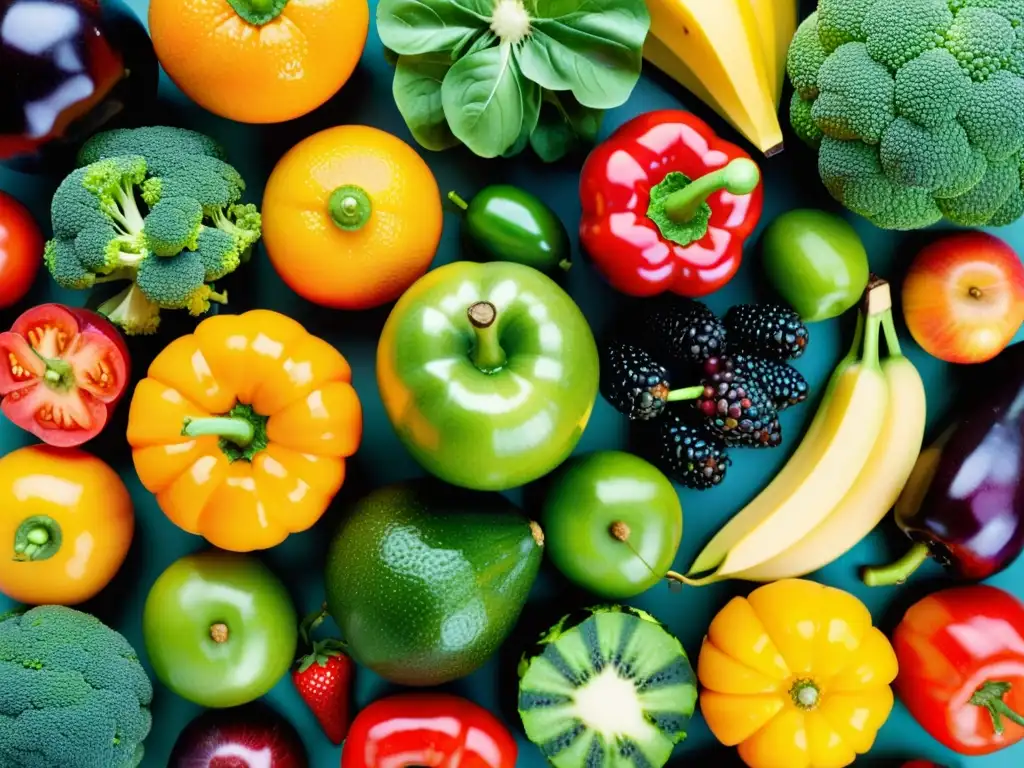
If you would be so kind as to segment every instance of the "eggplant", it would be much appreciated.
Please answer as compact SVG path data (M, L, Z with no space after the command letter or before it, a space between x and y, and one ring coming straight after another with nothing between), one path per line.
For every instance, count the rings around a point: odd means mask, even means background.
M895 518L899 527L914 543L905 556L887 566L865 569L862 578L868 586L901 583L931 556L958 577L974 581L984 579L1008 567L1024 549L1024 344L1017 344L1003 352L966 393L973 405L961 413L921 455L895 507Z
M17 171L32 172L55 170L72 166L77 145L102 128L138 124L155 104L159 71L152 44L141 22L121 0L0 0L0 77L3 81L0 98L0 163Z

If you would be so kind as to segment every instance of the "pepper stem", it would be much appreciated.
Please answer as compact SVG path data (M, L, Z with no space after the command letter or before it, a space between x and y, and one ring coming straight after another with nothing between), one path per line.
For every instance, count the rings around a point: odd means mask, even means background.
M470 305L467 311L468 318L475 333L476 343L472 352L472 362L477 368L486 373L492 372L502 367L506 361L506 355L499 342L495 322L497 318L497 310L491 302L481 301Z
M44 515L36 515L25 519L15 531L14 548L14 560L20 562L36 562L48 559L56 554L60 549L62 541L62 533L60 525L51 517Z
M186 419L181 435L189 437L217 436L230 441L242 448L248 447L253 441L255 437L255 430L253 424L243 418L226 416L191 419Z
M747 158L736 158L721 168L691 181L686 187L671 194L664 202L664 212L670 220L677 223L690 222L710 195L723 189L735 195L749 194L755 189L760 181L760 172L757 164Z
M808 711L816 709L820 703L820 691L817 685L812 680L806 679L799 679L792 684L789 693L791 698L795 706L801 710Z
M665 398L666 402L674 402L698 399L704 392L704 385L696 385L670 391Z
M328 210L331 218L335 225L346 231L355 231L361 229L370 219L372 212L372 203L370 197L361 187L354 185L343 185L333 191L328 201Z
M287 4L288 0L227 0L231 6L241 19L254 26L262 26L276 19L282 12Z
M983 707L987 710L992 719L993 728L996 734L1000 735L1004 732L1003 717L1007 718L1018 725L1024 726L1024 717L1011 708L1005 702L1003 698L1011 689L1011 684L1004 681L988 681L978 688L968 701L973 705Z
M917 542L902 557L889 565L863 568L861 575L862 581L868 586L889 586L902 583L919 567L929 558L930 552L927 544L923 542Z
M464 211L468 210L468 204L456 191L450 191L447 196L450 201L460 209Z

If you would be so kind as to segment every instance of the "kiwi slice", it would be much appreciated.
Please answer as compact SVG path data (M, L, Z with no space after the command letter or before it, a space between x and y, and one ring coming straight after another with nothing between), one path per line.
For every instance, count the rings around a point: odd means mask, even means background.
M540 638L536 647L520 661L518 710L527 736L556 768L596 768L615 767L658 768L667 762L675 745L686 737L685 728L696 704L697 692L694 673L682 644L648 613L625 606L604 606L566 616Z

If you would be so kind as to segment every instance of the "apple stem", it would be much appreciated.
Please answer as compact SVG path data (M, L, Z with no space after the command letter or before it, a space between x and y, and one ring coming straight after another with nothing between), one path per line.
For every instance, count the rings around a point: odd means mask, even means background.
M506 355L499 343L496 326L497 312L496 307L489 301L478 301L469 306L467 315L476 337L476 342L472 352L472 362L481 372L492 373L506 364Z
M536 521L530 520L529 525L531 535L538 547L543 547L545 542L545 537L541 526Z
M210 637L215 643L220 644L227 642L229 635L228 627L223 623L215 623L210 628Z
M975 286L971 286L968 291L969 296L974 299L981 299L983 294L981 290Z
M631 533L631 530L626 522L616 521L609 526L609 532L613 538L621 542L626 543Z

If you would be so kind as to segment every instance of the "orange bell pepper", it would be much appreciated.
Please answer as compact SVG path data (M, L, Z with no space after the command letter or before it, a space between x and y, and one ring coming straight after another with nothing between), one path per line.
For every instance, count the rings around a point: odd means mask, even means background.
M895 700L890 685L897 675L897 659L888 639L874 626L868 609L852 594L807 580L786 579L757 588L745 598L733 598L712 621L698 658L698 677L701 684L700 707L709 728L722 744L738 747L739 757L751 768L842 768L870 749Z
M162 511L180 528L203 537L221 549L243 552L274 547L290 534L308 529L320 518L344 481L347 458L357 450L362 434L361 405L351 383L351 369L344 357L325 341L306 332L299 323L273 311L257 310L238 315L220 315L203 320L192 334L175 339L155 359L132 397L127 434L137 472L143 485L156 496Z

